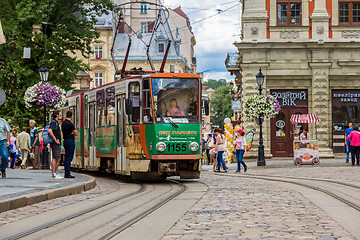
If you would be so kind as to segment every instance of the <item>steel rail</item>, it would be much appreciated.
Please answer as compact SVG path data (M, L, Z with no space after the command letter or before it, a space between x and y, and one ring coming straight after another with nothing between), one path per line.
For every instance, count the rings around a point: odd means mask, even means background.
M99 209L109 205L113 203L124 199L140 193L144 191L145 187L142 183L138 183L140 186L138 190L133 192L128 193L112 199L108 200L103 203L97 205L80 211L61 218L52 221L47 223L30 229L22 232L3 239L4 240L14 240L22 238L40 231L58 224L78 217Z
M247 178L256 179L272 181L277 182L281 182L293 184L301 186L312 189L312 190L319 191L328 195L342 202L356 210L360 212L360 206L337 195L323 188L318 187L307 184L288 180L274 179L275 177L266 177L254 175L250 176L237 176L225 174L214 174L216 175L228 177L233 177L242 178L240 177ZM291 177L276 177L278 178L289 178ZM301 180L305 180L307 179L303 179ZM313 179L308 179L311 180ZM322 180L325 181L327 180ZM349 186L352 187L354 186Z
M137 213L133 216L116 225L111 229L107 232L100 236L94 239L101 240L110 239L114 237L131 226L137 222L141 220L167 203L171 200L183 193L187 188L188 187L184 184L174 180L166 180L175 183L181 186L181 189L155 205L149 208Z
M270 177L286 178L295 179L303 180L316 181L321 181L325 182L334 183L336 184L345 186L357 189L360 189L360 186L358 185L350 184L328 179L315 178L297 177L288 176L274 175L272 176L260 174L245 174L248 175L253 176Z

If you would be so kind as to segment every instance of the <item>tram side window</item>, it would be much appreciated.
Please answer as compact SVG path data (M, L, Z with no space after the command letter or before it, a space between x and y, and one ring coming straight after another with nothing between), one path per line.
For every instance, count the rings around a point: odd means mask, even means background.
M106 104L105 103L105 90L100 90L96 92L96 96L97 114L96 123L96 127L101 127L105 126L106 123L105 114L104 114L106 109L105 108Z
M81 109L80 104L80 99L78 96L76 100L75 116L76 121L75 122L75 126L76 128L80 128L80 113Z
M84 111L84 126L85 128L89 128L88 117L88 98L89 97L85 96L85 100Z
M143 121L145 123L152 123L152 114L151 103L151 99L149 83L149 79L144 79L143 84L143 112L144 110Z
M132 124L138 124L140 121L140 84L137 82L133 82L129 84L129 96L131 100L133 106L133 110L130 116L130 120Z
M107 114L106 118L107 122L107 126L110 126L115 125L115 87L111 87L106 89L106 107L107 105L106 114Z

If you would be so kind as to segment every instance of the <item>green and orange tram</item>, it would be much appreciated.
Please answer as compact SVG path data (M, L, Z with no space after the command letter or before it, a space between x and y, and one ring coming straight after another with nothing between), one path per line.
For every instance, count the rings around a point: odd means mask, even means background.
M201 81L199 75L184 73L153 73L126 77L108 84L87 91L69 95L65 106L61 110L64 117L67 110L73 111L73 122L76 128L81 133L76 138L76 147L74 159L71 164L73 168L97 171L104 171L129 176L133 179L163 179L169 176L179 176L184 179L199 178L201 166L201 151L200 147L201 131L201 111L203 103L201 97Z

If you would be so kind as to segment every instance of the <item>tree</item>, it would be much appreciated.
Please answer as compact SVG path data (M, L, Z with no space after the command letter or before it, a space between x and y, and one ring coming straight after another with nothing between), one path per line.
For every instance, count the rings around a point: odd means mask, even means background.
M209 79L209 80L203 83L203 85L213 89L215 90L220 87L226 85L227 83L225 79L216 80L212 79Z
M79 53L86 58L92 51L90 44L98 37L98 33L94 30L95 17L110 12L114 8L111 0L28 0L0 0L0 7L2 11L0 18L6 40L5 44L0 45L0 86L7 94L6 102L0 109L0 116L11 119L13 126L27 125L30 118L40 121L43 117L43 113L39 108L25 109L24 94L27 88L40 81L39 71L43 60L50 71L49 80L53 85L57 85L66 90L70 90L78 71L88 71L89 67L75 56ZM23 47L31 47L31 59L23 59Z
M224 119L228 117L228 118L232 118L233 112L231 108L231 100L230 87L227 83L226 85L222 86L215 90L214 94L211 100L210 107L211 105L211 114L212 112L211 119L212 125L217 125L222 126L224 123Z

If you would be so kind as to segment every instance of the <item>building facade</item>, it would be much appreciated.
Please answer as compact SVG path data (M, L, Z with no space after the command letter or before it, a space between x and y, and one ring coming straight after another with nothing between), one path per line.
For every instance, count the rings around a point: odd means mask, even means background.
M88 73L88 84L84 85L84 73L78 73L80 74L74 86L78 88L85 88L89 85L92 88L114 81L115 70L110 53L114 38L114 34L117 34L114 50L115 58L117 66L121 69L125 57L128 44L130 37L132 40L132 44L126 68L128 70L134 68L141 68L148 71L152 70L151 66L148 61L146 53L147 50L144 42L149 43L152 35L156 19L159 14L159 10L160 0L153 0L144 2L140 2L135 0L128 1L120 0L114 0L121 10L123 15L123 20L119 25L119 29L115 30L117 24L113 21L118 17L114 14L104 15L97 18L95 29L100 35L99 39L92 44L93 54L87 59L82 60L89 65L91 69ZM190 21L180 7L173 10L169 9L168 13L162 16L164 24L161 24L153 36L151 45L149 51L155 70L159 70L166 50L168 39L172 41L164 71L169 73L171 67L176 72L196 72L196 61L194 55L194 47L196 43L195 37L191 30ZM134 34L134 30L138 35ZM168 18L168 21L164 21Z
M290 121L291 115L297 113L314 113L320 118L321 122L317 124L317 137L319 141L320 157L333 157L335 152L344 151L344 129L349 122L360 123L360 117L360 49L360 1L350 0L252 0L243 2L242 30L242 41L234 43L239 52L238 69L242 76L243 101L253 94L258 94L258 88L256 79L260 66L265 77L264 88L267 94L273 95L280 101L281 111L276 118L265 121L265 130L264 141L266 156L285 157L293 156L293 128ZM309 128L310 135L314 139L316 135L315 130L315 125L309 124L304 128ZM245 130L257 127L254 122L244 121ZM277 135L280 124L284 134Z

